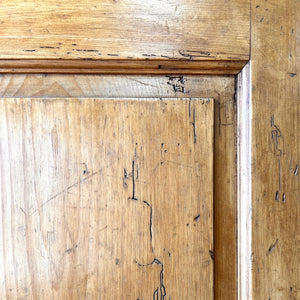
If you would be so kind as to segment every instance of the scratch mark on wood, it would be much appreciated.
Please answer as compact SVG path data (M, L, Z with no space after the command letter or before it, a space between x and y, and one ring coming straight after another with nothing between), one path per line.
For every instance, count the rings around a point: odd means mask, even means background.
M284 137L282 135L282 134L278 126L275 124L274 119L274 115L272 115L271 118L271 127L275 128L275 129L271 131L271 135L274 145L274 154L277 156L282 156L283 152L283 149L279 148L279 139Z
M293 155L291 155L289 166L289 171L292 172L293 170L293 166L292 168L293 162ZM287 157L287 161L288 163L288 159Z
M75 245L75 246L66 250L65 253L69 254L74 250L77 248L78 248L78 244Z
M194 58L201 57L213 57L210 52L204 51L188 50L180 50L178 51L180 55L190 60L193 60Z
M193 121L191 123L193 127L194 143L195 145L197 142L196 127L196 125L195 120L196 122L195 108L193 108Z
M154 291L153 296L153 300L159 300L159 299L158 296L159 298L158 291L159 293L159 288L158 288Z
M278 242L278 237L275 242L272 244L270 246L268 250L268 253L267 254L271 253L274 249Z
M82 163L84 167L83 174L84 175L88 175L90 173L88 169L87 165L84 161L84 163Z
M105 226L105 227L99 230L99 232L107 229L108 227L108 225Z
M296 165L294 173L295 177L296 176L298 175L299 167L299 165Z
M134 81L143 85L148 86L155 87L156 89L157 86L146 83L136 79L129 77L127 77L128 79Z
M293 73L291 72L287 74L291 77L293 77L297 76L297 73Z
M281 190L281 161L280 156L278 160L278 166L279 174L278 177L279 175L278 181L279 179L278 185L279 183L279 190Z
M144 203L150 208L150 212L149 225L150 238L152 253L154 253L154 249L152 241L153 235L152 231L153 221L153 211L152 207L148 202L144 200L143 203Z
M160 300L164 300L166 296L167 295L166 290L164 283L164 266L162 262L156 258L154 258L154 260L149 264L142 264L135 260L135 263L140 267L145 267L150 266L154 264L160 265L161 266L160 279L160 285L159 289L160 295ZM153 299L158 299L154 297L156 290L155 290L153 294Z
M172 86L173 90L175 93L179 92L184 93L188 93L185 88L185 80L183 76L167 76L168 80L167 84L171 86Z
M36 213L40 209L42 208L49 203L55 199L59 196L67 192L74 187L90 179L94 176L100 174L103 170L105 168L102 168L92 173L88 176L81 179L82 180L77 181L66 188L62 190L61 191L54 195L44 202L36 209L30 214L30 216Z
M22 207L20 207L20 209L24 214L26 217L26 213Z
M177 161L164 160L164 162L174 164L182 167L187 168L193 169L194 167L195 166L191 166L176 162Z
M147 57L155 57L158 55L152 54L142 54L142 56Z
M200 214L198 214L198 215L194 217L194 221L197 222L201 221L200 220Z
M128 177L128 173L126 168L124 168L123 183L123 187L127 189L128 186L126 180L127 182Z
M135 185L135 162L133 159L132 164L132 197L129 198L129 199L137 201L138 199L136 198L135 189L136 188Z
M164 248L164 252L168 252L167 253L170 258L172 254L171 253L171 252Z
M89 49L72 49L73 51L82 52L99 52L99 50Z
M46 46L42 46L39 48L44 49L60 49L60 47Z

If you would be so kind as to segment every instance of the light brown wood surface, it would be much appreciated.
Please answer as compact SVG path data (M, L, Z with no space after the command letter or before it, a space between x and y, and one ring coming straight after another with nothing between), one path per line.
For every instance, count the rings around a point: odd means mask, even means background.
M249 0L235 0L231 1L219 0L208 1L170 0L163 1L155 0L144 1L130 0L106 0L54 1L18 0L16 1L2 1L0 13L0 30L1 58L8 59L40 58L44 59L73 58L120 59L142 59L149 58L154 59L217 60L245 60L249 58Z
M253 118L252 123L252 249L252 273L252 299L300 299L300 191L299 187L300 175L299 169L300 161L300 74L300 1L283 0L283 1L269 0L271 1L252 1L252 15L251 70Z
M213 101L209 99L114 99L26 99L6 98L1 101L0 129L1 139L1 251L1 298L14 299L138 299L213 299Z
M0 73L116 73L155 74L177 73L196 74L237 74L249 58L250 36L250 0L215 0L211 1L169 0L164 1L156 0L141 1L133 0L105 0L55 1L19 0L17 1L2 1L0 7Z
M178 98L183 97L211 97L215 98L214 120L214 183L214 208L214 287L215 299L234 299L236 295L236 267L235 263L236 259L236 228L235 224L236 216L236 194L235 190L236 178L235 124L234 77L185 76L179 77L143 76L111 76L63 75L0 75L0 97L48 97L78 97L82 98L89 97L123 97L127 98L138 97Z
M300 0L260 1L254 0L251 4L244 1L180 1L177 10L180 14L174 16L171 7L175 2L170 3L159 13L154 11L162 4L154 1L143 4L131 1L131 7L140 8L124 15L117 9L129 9L128 2L117 1L104 3L109 7L115 5L111 12L109 22L118 19L117 26L106 29L93 27L92 23L85 23L84 16L78 13L88 2L77 3L73 8L60 7L66 14L61 16L57 9L42 11L46 6L55 7L54 1L38 7L34 1L5 3L0 13L4 22L0 28L1 48L1 72L61 72L57 58L79 59L78 70L72 60L61 61L67 72L83 72L132 73L178 72L183 73L237 73L249 57L249 19L251 10L251 61L247 69L249 84L244 91L251 103L253 115L251 127L252 131L251 168L252 181L248 187L252 194L252 204L249 208L247 216L253 224L248 230L252 236L252 253L247 258L250 276L249 280L250 286L246 297L254 299L298 299L300 287L299 244L299 164L299 63L300 59L299 14ZM214 212L215 298L220 299L234 299L236 288L232 280L236 279L235 248L235 200L236 193L235 182L235 104L228 78L210 80L206 77L183 76L188 79L183 85L180 78L175 83L164 77L165 81L145 76L119 77L131 87L127 92L134 95L160 95L160 88L167 97L189 95L215 97L214 198ZM88 97L93 94L100 95L106 90L110 96L122 94L125 90L117 79L111 88L110 76L101 78L89 76L2 75L0 85L1 95L8 97L44 97ZM76 35L64 36L57 33L62 24L77 24L71 31ZM145 34L145 27L133 26L131 30L126 26L143 23L149 17L152 28ZM100 31L113 34L105 40L95 37ZM88 10L92 20L104 7ZM73 38L79 41L77 50L68 51ZM87 38L81 37L83 24L87 25ZM41 15L54 17L40 23ZM102 51L110 48L118 51L113 53ZM52 59L44 64L37 59ZM224 87L220 94L217 89L223 83ZM121 38L115 36L125 28ZM162 24L166 19L173 20L166 25ZM60 15L64 21L55 22ZM169 27L170 34L162 34ZM93 61L98 54L100 61ZM59 46L62 37L65 43ZM66 26L63 30L68 31L70 27ZM160 65L164 71L158 71ZM141 17L136 20L133 15ZM153 30L156 25L159 29Z

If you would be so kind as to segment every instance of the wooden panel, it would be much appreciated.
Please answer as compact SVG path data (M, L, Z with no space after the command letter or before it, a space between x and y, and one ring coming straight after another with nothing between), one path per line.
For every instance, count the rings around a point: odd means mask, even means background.
M253 248L253 282L252 295L253 299L300 299L300 200L300 191L299 187L300 175L299 169L300 161L300 79L299 75L300 67L300 1L285 0L281 1L271 0L269 1L252 1L252 58L251 63L252 85L253 118L252 133L252 186L253 194L252 198Z
M215 299L236 299L236 275L236 250L236 121L235 81L234 77L182 76L109 76L57 75L0 75L0 97L105 97L123 97L127 98L134 97L177 97L214 97L215 112L214 141L214 268L214 284Z
M1 269L1 298L68 299L200 299L213 299L213 262L212 257L213 239L213 102L209 99L140 99L136 100L74 99L11 99L1 100L0 136L1 176Z
M175 73L188 74L237 74L249 58L250 20L250 0L215 0L211 1L169 0L162 1L158 0L141 1L133 0L106 0L54 1L21 0L11 1L1 1L0 10L0 73L80 73L167 74Z
M128 98L132 97L136 98L143 97L151 98L155 97L159 98L206 97L212 97L218 101L222 98L233 98L235 90L234 81L234 77L218 76L190 76L186 75L178 76L162 76L134 75L130 76L120 75L116 76L112 75L77 75L33 74L20 74L14 75L8 74L0 75L0 97L9 97L18 98L22 97L29 98L42 98L40 97L53 98L61 97L76 98L100 97L105 98ZM217 120L221 119L218 116Z
M249 0L235 0L231 1L221 0L206 1L176 0L151 0L147 1L127 0L118 1L112 0L85 0L75 1L67 0L58 2L54 0L42 1L31 0L27 1L20 0L10 1L1 1L0 20L0 48L1 58L12 59L28 58L57 59L84 58L107 59L143 59L148 58L155 59L216 60L246 60L249 56Z

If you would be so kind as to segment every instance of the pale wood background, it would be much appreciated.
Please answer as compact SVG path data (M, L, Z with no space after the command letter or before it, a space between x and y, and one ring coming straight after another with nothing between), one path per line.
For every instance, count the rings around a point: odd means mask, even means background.
M288 0L280 1L272 0L267 2L257 1L252 1L252 13L251 72L252 76L251 83L253 112L252 131L252 225L252 258L252 285L252 299L300 299L300 191L299 187L300 177L299 169L300 161L300 79L299 75L300 67L300 0L292 1Z

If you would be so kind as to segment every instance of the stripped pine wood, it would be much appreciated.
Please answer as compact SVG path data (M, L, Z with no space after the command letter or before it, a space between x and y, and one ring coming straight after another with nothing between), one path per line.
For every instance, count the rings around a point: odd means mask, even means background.
M236 223L236 167L236 113L235 82L233 77L217 76L212 77L208 76L129 76L63 75L48 75L42 74L28 75L0 75L0 97L35 97L55 98L59 97L72 98L100 97L105 98L122 98L155 97L160 98L203 97L214 97L214 115L214 289L215 299L235 299L237 292L237 269L236 262L237 254L236 250L237 246L236 235L237 230Z
M213 295L213 123L214 105L211 99L118 99L76 99L6 98L1 100L0 120L1 227L1 260L0 277L2 289L0 298L69 299L149 299L156 298L212 299Z
M299 77L300 65L300 0L292 1L288 0L280 1L252 1L252 20L251 73L252 107L253 114L252 121L252 208L249 214L252 219L252 256L248 258L252 263L252 286L251 290L253 299L300 299L300 191L299 187L300 143L300 81Z
M0 18L1 22L0 27L1 59L72 59L91 58L108 60L121 59L151 59L218 60L247 60L249 56L249 12L249 0L234 0L229 2L224 0L203 1L177 0L169 0L165 1L151 0L146 2L133 0L116 1L112 0L85 0L75 1L67 0L59 2L52 0L42 2L34 0L25 1L21 0L1 2Z
M0 5L0 73L78 73L169 74L173 73L198 74L237 74L249 58L250 36L250 0L215 0L211 1L169 0L165 1L153 0L144 1L130 0L104 0L56 1L18 0L16 1L2 1Z

